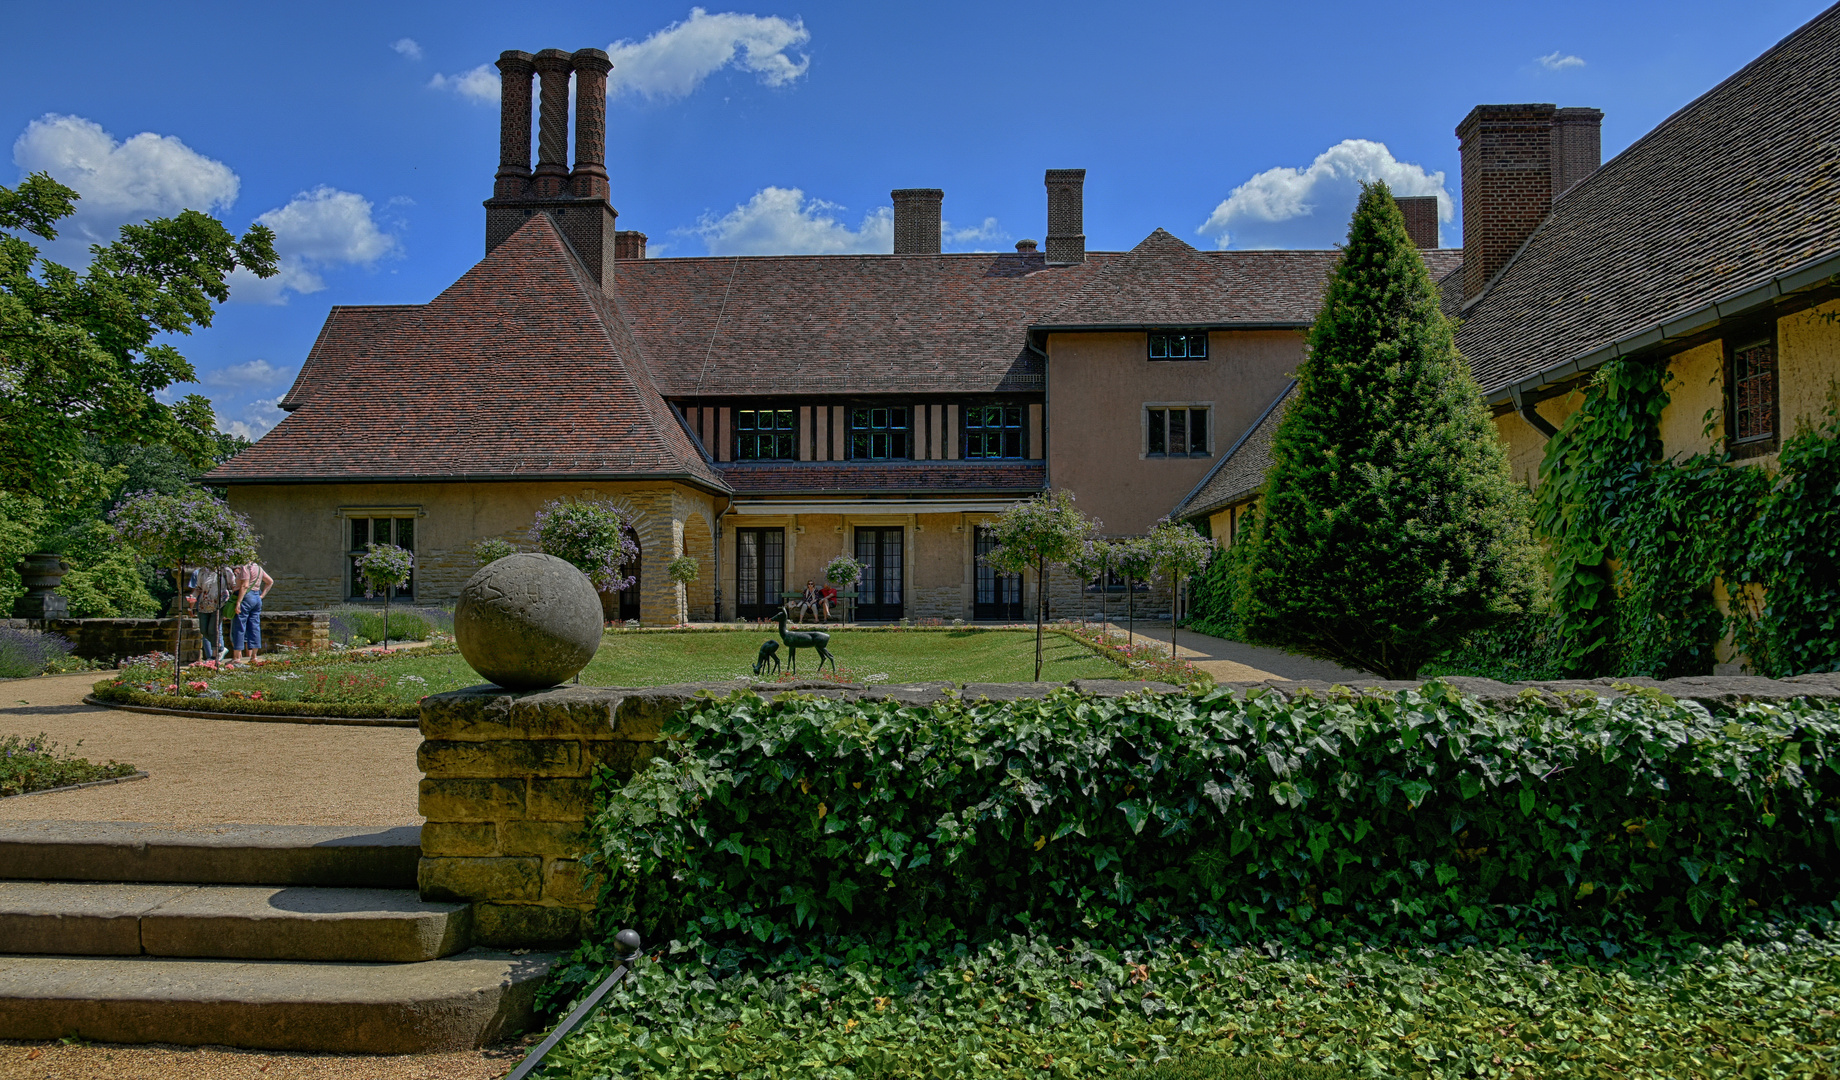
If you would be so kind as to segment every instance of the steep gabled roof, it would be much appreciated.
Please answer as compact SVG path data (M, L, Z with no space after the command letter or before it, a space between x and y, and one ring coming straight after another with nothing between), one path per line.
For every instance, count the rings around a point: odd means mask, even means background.
M214 483L321 481L675 477L721 491L725 487L656 390L641 351L546 214L538 213L440 296L424 306L357 310L329 321L337 332L323 333L310 365L289 395L298 407L255 445L206 475Z
M279 401L279 408L292 410L305 401L319 372L336 364L340 359L391 328L403 314L420 310L423 305L351 305L331 307L322 329L289 390Z
M1840 251L1840 5L1823 13L1670 118L1565 194L1484 294L1460 315L1459 346L1488 394L1644 330L1809 260Z
M1203 517L1243 501L1261 488L1272 463L1271 450L1273 436L1284 415L1297 382L1293 379L1269 405L1263 415L1249 428L1197 486L1170 514L1172 521Z
M1313 320L1330 271L1341 253L1337 250L1239 251L1202 252L1159 227L1127 254L1109 260L1083 286L1035 320L1038 330L1112 327L1261 325L1304 326ZM1460 251L1426 250L1421 253L1436 275L1460 261Z
M1026 348L1025 329L1035 317L1119 255L1100 252L1081 264L1049 267L1040 254L844 255L659 258L619 263L614 290L663 392L673 397L789 394L1038 392L1044 388L1040 358Z

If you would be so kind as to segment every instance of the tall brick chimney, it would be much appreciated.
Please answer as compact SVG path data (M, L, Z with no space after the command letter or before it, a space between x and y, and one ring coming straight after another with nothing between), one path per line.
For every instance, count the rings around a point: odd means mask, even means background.
M941 253L942 207L943 193L942 189L898 189L891 192L894 210L893 235L893 254L937 254Z
M1463 291L1465 302L1479 295L1545 217L1551 206L1567 189L1597 169L1601 158L1601 111L1591 108L1558 108L1551 104L1478 105L1456 128L1461 154L1464 246Z
M1084 169L1049 169L1044 173L1048 199L1048 219L1045 246L1045 259L1048 264L1071 264L1085 262L1085 236L1083 232L1083 197Z
M1575 184L1601 167L1601 124L1604 113L1596 108L1569 107L1556 109L1552 131L1555 178L1553 196L1554 202Z
M501 55L501 151L492 197L486 201L486 250L488 254L537 213L546 213L602 288L611 288L617 257L616 212L610 204L610 186L606 169L606 80L612 64L603 49L585 49L570 53L554 48L534 54L510 50ZM531 169L532 74L539 79L538 163ZM576 79L574 163L569 167L569 76ZM639 257L643 257L644 235L637 235Z
M1436 196L1410 196L1394 198L1404 218L1407 231L1415 246L1421 249L1433 249L1439 247L1438 202Z

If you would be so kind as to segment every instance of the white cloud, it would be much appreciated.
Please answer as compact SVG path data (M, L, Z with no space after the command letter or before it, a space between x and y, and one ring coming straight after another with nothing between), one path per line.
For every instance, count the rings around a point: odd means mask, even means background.
M809 56L801 54L795 61L786 51L811 40L802 20L734 13L710 14L699 7L692 9L687 20L673 24L638 43L622 40L607 47L614 66L609 78L609 97L628 90L650 98L674 98L689 95L710 75L730 64L758 76L767 86L783 86L803 76L809 68Z
M263 359L255 359L239 364L230 365L204 374L200 381L206 385L222 387L254 387L271 385L292 378L292 369L278 367Z
M323 186L301 193L284 206L262 214L255 220L274 230L280 271L275 277L260 280L241 268L232 275L233 298L243 302L285 304L285 291L309 294L326 288L321 272L334 266L369 266L401 249L397 238L379 228L373 214L373 205L360 195Z
M768 186L754 195L747 203L718 218L706 212L693 229L679 231L700 235L711 255L889 253L894 245L892 207L879 207L867 213L854 231L833 215L845 207L818 199L807 199L801 189Z
M1563 55L1559 50L1536 59L1545 69L1556 71L1569 68L1585 66L1586 62L1581 58L1575 55Z
M404 37L394 42L390 47L399 54L411 60L420 61L423 57L423 51L420 45L413 38Z
M495 103L500 99L501 83L500 76L490 65L482 64L477 67L451 76L437 73L430 80L429 87L440 90L450 90L478 103Z
M1450 222L1455 208L1442 171L1428 172L1417 165L1396 160L1383 143L1349 138L1321 153L1307 169L1280 167L1260 172L1233 190L1197 231L1215 238L1221 248L1327 248L1344 240L1362 181L1384 180L1396 196L1436 195L1440 222Z
M991 250L980 245L998 243L1009 239L1011 235L1000 227L996 217L987 217L976 226L956 228L948 221L942 222L943 247L974 251Z
M227 165L193 151L176 137L144 132L119 143L99 125L82 117L48 114L30 124L13 145L13 159L23 173L42 171L81 194L74 216L59 223L60 239L51 255L63 262L87 262L87 245L114 241L122 224L171 215L188 208L210 213L230 206L238 195L240 179Z
M240 418L227 419L220 415L217 422L218 430L254 441L258 440L284 418L287 414L278 407L279 397L248 401L243 405Z

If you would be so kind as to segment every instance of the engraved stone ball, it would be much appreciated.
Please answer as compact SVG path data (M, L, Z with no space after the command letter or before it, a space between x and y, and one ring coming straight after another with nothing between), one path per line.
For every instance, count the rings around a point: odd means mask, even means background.
M601 642L603 627L600 597L588 577L570 563L546 554L523 552L501 558L480 569L463 586L454 616L455 639L464 659L478 674L502 687L516 691L547 688L570 679L590 662Z

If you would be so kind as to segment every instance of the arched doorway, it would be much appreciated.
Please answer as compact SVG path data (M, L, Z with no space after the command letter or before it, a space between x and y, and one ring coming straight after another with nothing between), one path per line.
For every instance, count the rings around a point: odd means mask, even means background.
M633 527L627 526L623 531L624 537L634 546L635 554L621 569L623 575L631 575L632 582L626 589L616 592L600 592L600 598L604 621L627 621L640 619L641 560L638 553L639 543L638 537Z

